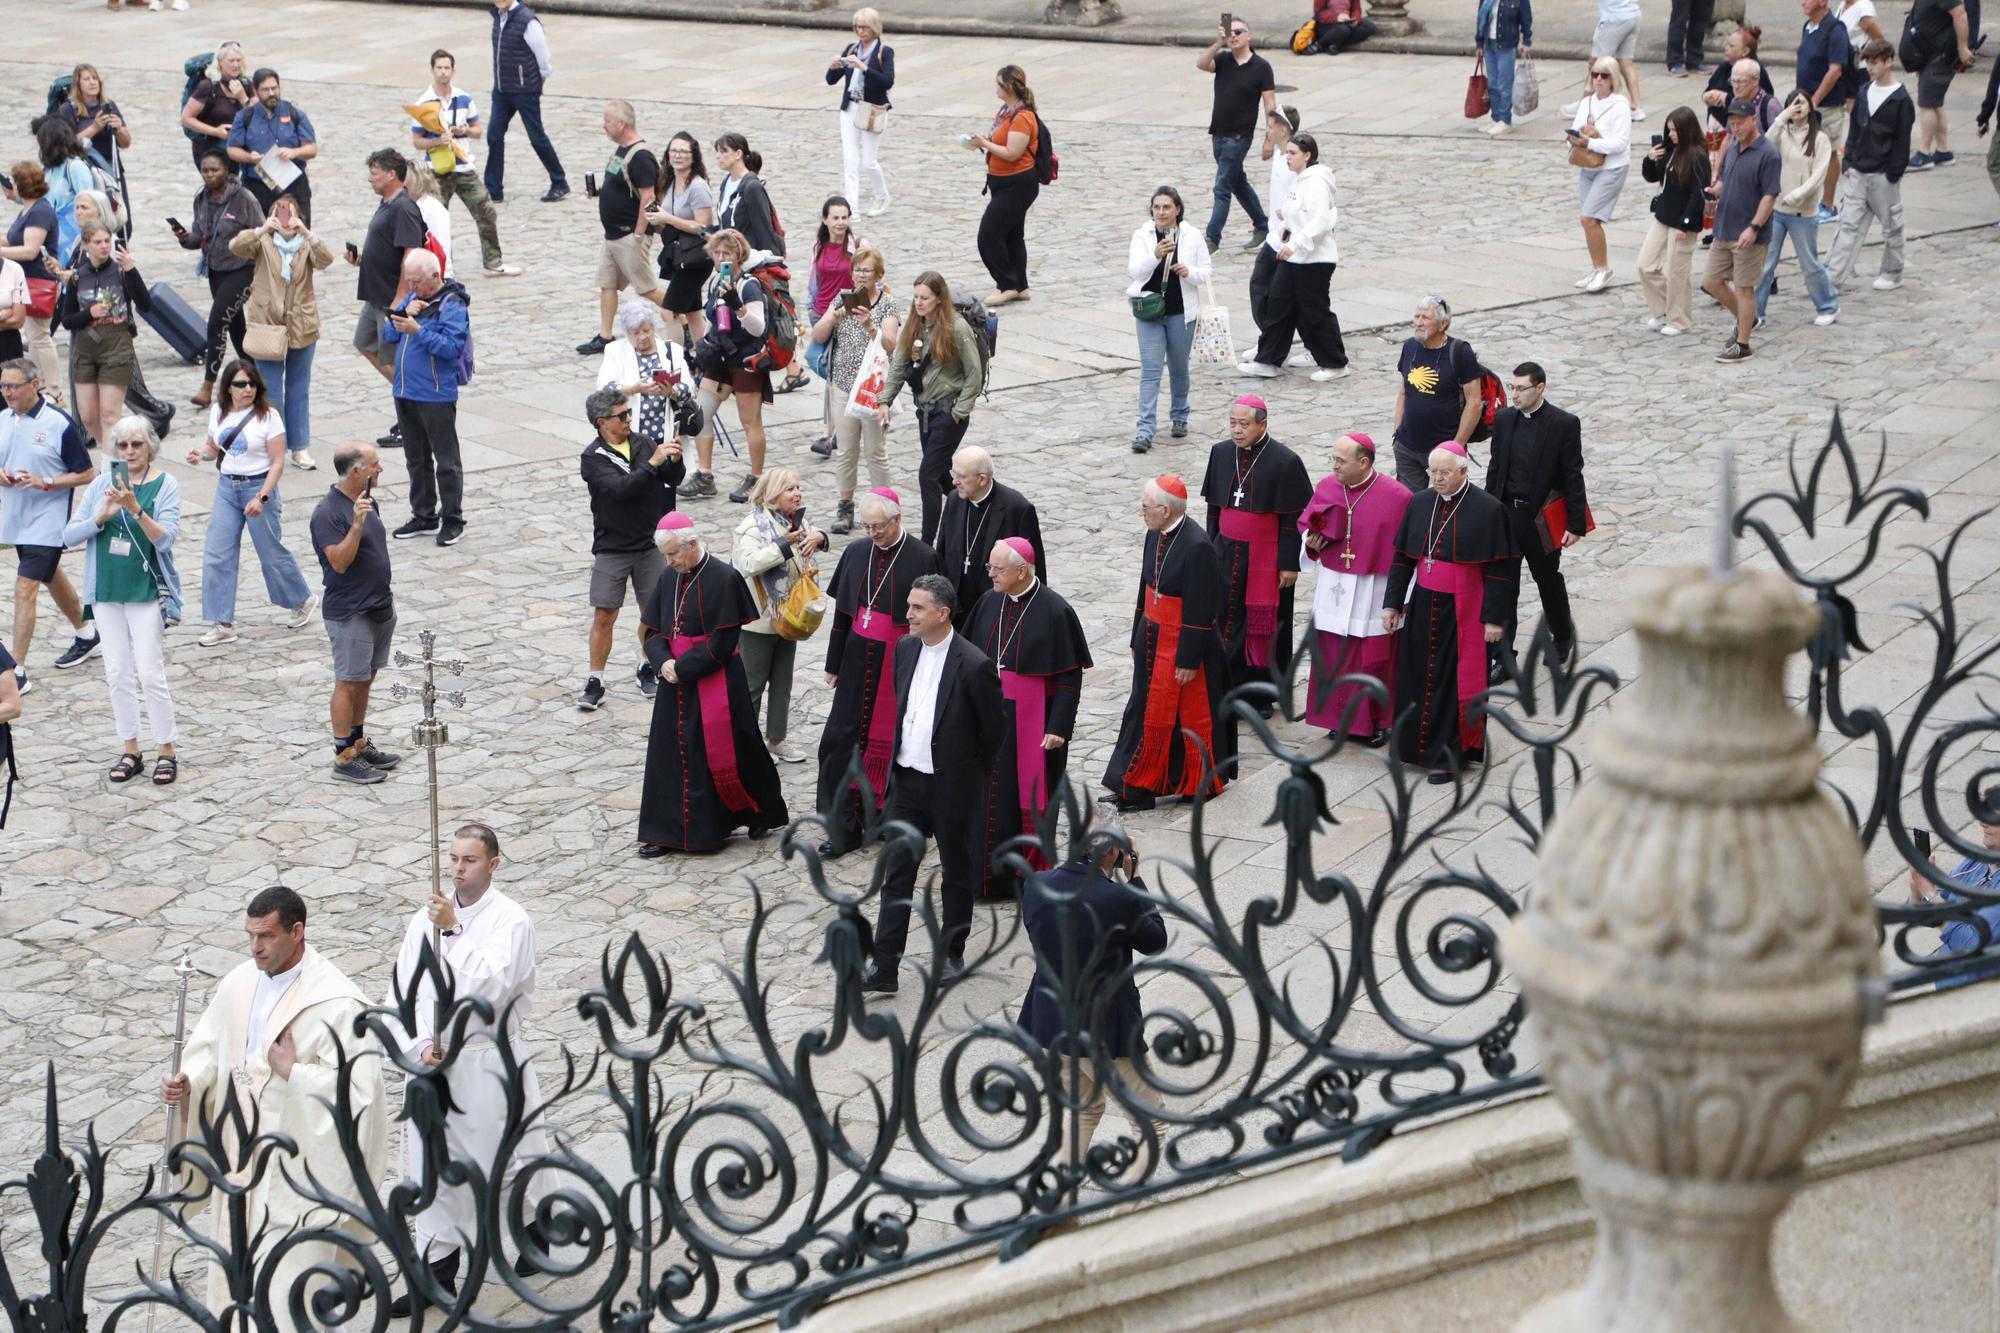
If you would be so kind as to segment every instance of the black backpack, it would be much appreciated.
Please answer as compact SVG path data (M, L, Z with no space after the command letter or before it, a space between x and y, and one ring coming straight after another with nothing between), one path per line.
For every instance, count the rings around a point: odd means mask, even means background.
M1058 181L1060 164L1050 127L1037 107L1038 141L1034 153L1034 170L1036 179L1040 185L1048 185Z
M955 296L953 303L955 310L973 331L981 358L981 393L985 392L990 379L991 362L997 343L998 321L996 316L988 312L981 298L969 296Z

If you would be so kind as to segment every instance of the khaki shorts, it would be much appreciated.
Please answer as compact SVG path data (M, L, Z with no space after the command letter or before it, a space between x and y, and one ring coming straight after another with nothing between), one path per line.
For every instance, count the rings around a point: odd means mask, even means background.
M658 579L665 567L664 557L655 545L641 552L621 553L601 553L594 556L589 581L589 602L594 609L619 610L625 603L628 583L642 609L649 603Z
M597 276L597 287L606 290L621 290L628 287L641 295L660 290L664 284L655 269L652 255L654 238L649 234L636 233L604 241Z
M74 352L73 377L77 384L130 387L136 362L131 328L127 325L102 324L89 326L73 334Z
M1768 250L1768 243L1756 243L1744 248L1717 237L1709 250L1704 276L1704 285L1719 282L1745 289L1754 288L1760 281Z
M1836 152L1844 152L1849 126L1849 117L1848 108L1844 105L1839 107L1820 107L1822 129L1827 135Z

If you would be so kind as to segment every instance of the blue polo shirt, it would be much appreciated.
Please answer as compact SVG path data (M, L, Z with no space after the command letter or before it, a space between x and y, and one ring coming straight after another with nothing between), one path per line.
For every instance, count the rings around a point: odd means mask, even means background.
M287 101L281 99L275 112L267 112L260 101L254 101L235 116L227 142L229 146L265 155L277 147L296 148L316 142L316 134L308 117ZM299 163L302 170L309 164Z
M47 477L90 470L93 465L81 429L69 415L43 400L35 412L24 417L10 409L0 410L0 468ZM0 490L0 542L18 546L63 547L62 532L69 518L74 491L60 488L46 492L9 487Z
M1829 68L1845 70L1850 58L1851 42L1845 25L1829 12L1817 25L1805 24L1797 51L1797 86L1810 93L1817 89ZM1852 92L1844 76L1820 102L1822 108L1836 108L1846 105Z

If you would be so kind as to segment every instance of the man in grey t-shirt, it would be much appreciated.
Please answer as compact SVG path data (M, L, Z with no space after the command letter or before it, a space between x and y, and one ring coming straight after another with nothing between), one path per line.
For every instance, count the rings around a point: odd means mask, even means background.
M324 577L323 619L331 642L335 680L329 711L335 751L334 777L358 784L380 783L402 757L376 748L365 734L365 717L374 676L388 661L396 623L385 529L372 501L373 486L382 469L376 447L363 443L345 443L337 449L333 461L338 480L316 507L310 521L310 538Z
M1770 236L1770 218L1782 186L1782 162L1779 152L1760 131L1756 105L1738 97L1727 106L1730 141L1724 154L1719 181L1708 190L1716 202L1713 238L1702 289L1735 315L1733 334L1716 359L1725 364L1742 362L1752 355L1749 339L1756 320L1755 286L1760 279Z

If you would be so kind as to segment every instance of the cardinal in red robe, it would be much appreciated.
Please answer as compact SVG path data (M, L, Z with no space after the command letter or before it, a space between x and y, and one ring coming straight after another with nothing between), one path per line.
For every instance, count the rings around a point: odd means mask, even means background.
M1317 568L1313 608L1313 651L1305 717L1308 722L1336 734L1352 701L1359 699L1345 725L1347 732L1373 748L1385 744L1394 716L1394 705L1368 698L1361 683L1336 684L1342 677L1370 677L1388 691L1393 682L1399 635L1385 627L1381 613L1393 559L1394 538L1413 496L1392 474L1375 470L1375 447L1369 436L1358 432L1342 435L1333 445L1333 473L1320 482L1298 523L1308 555Z
M1471 717L1471 703L1487 688L1488 645L1499 641L1514 611L1518 590L1520 558L1506 508L1469 480L1466 448L1454 441L1438 445L1428 457L1431 486L1411 499L1395 538L1395 554L1384 602L1384 625L1406 630L1398 660L1394 693L1398 712L1393 734L1402 760L1429 768L1431 783L1452 782L1455 767L1485 759L1485 719Z

